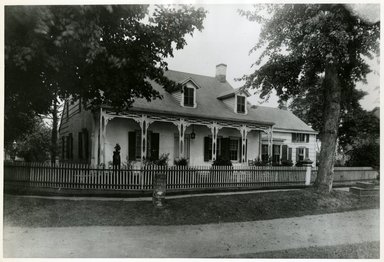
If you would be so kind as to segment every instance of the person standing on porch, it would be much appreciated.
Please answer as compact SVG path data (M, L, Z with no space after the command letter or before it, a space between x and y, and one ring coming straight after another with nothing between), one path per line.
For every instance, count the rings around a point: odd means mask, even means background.
M114 172L120 169L121 160L120 155L120 150L121 148L119 144L116 144L115 149L115 151L113 153L113 170Z

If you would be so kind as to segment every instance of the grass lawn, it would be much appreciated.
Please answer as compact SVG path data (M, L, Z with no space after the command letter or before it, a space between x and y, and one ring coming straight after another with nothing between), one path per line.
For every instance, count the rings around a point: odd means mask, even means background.
M365 242L363 243L332 246L318 247L312 247L304 248L292 249L277 251L263 252L261 253L243 254L236 256L231 256L231 258L293 258L308 259L312 258L331 259L378 259L380 256L380 242Z
M279 218L347 211L360 209L379 208L379 197L370 197L359 199L348 192L334 191L325 197L310 189L292 191L216 196L205 196L175 199L167 199L165 209L155 209L150 201L133 202L115 201L90 201L84 200L78 201L31 198L9 195L4 195L4 224L12 226L45 227L88 226L92 225L107 226L154 225L175 225L251 221Z

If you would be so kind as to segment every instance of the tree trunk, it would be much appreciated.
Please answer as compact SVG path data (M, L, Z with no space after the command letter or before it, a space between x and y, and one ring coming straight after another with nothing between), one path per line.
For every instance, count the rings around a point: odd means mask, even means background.
M53 101L52 118L52 125L51 144L51 163L54 164L55 164L57 155L57 144L58 126L58 108L56 96Z
M321 147L318 172L314 187L319 191L325 193L329 193L332 189L334 164L335 160L335 153L337 141L337 136L339 124L340 112L341 88L338 79L337 66L333 64L327 67L325 71L325 77L323 82L324 100L324 106L323 110L324 122L321 140Z

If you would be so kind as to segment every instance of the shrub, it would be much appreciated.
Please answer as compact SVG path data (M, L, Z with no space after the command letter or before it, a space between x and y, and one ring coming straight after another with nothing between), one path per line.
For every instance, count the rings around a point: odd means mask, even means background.
M226 159L217 158L214 162L213 160L212 166L233 166L232 162L230 161L232 160Z
M281 166L293 166L293 161L291 160L282 160L281 162Z
M380 165L380 145L375 143L371 143L367 144L364 144L356 147L352 150L350 154L350 158L347 162L347 166L369 166L374 168L378 168Z
M188 160L185 158L178 158L180 159L175 159L174 161L174 165L179 166L187 166L188 164Z
M311 164L314 162L309 159L303 159L305 160L301 160L297 161L295 166L298 167L302 167L306 164Z
M169 153L165 154L162 154L159 158L159 159L154 161L154 164L157 165L162 166L166 166L168 165L169 157Z
M144 160L144 165L151 165L166 166L168 165L169 157L169 153L165 154L165 153L161 155L160 156L158 159L150 158Z

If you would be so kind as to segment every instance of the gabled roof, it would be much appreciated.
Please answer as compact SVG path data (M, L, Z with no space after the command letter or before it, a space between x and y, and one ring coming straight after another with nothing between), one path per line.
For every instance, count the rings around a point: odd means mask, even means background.
M188 83L189 82L191 82L196 88L200 88L200 86L190 77L188 78L183 80L179 82L180 84L184 85ZM179 91L178 89L177 91Z
M227 98L234 96L237 94L245 94L248 98L250 95L250 93L246 90L240 88L236 88L238 89L228 90L223 92L216 97L221 100Z
M236 114L233 108L228 107L222 100L218 99L218 95L234 93L239 90L233 88L228 82L221 82L214 77L200 75L170 70L164 73L171 80L181 83L187 80L192 80L200 87L196 92L197 108L182 107L173 95L167 91L154 81L150 81L154 89L158 91L163 97L163 99L156 99L149 102L145 99L137 99L133 104L131 111L147 112L180 116L222 120L237 121L273 125L277 128L311 132L314 132L314 130L289 111L274 108L258 106L255 109L248 105L248 114Z

